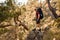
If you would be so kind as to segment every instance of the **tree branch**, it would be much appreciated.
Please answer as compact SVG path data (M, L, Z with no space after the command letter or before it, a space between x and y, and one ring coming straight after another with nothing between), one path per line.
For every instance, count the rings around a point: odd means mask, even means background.
M27 30L28 30L27 26L18 19L18 15L17 17L14 17L15 24L17 24L17 21L20 22L18 26L22 26L21 25Z
M29 30L25 24L21 22L19 25L20 27L21 25L27 30Z
M50 10L56 19L58 18L58 14L57 16L56 11L50 4L50 0L46 0L46 1L48 4L48 6Z
M11 24L5 25L1 24L3 25L0 25L0 28L4 28L9 26L13 26Z
M19 20L18 21L20 22L19 26L21 26L21 25L27 30L28 30L27 25L26 25L22 22Z

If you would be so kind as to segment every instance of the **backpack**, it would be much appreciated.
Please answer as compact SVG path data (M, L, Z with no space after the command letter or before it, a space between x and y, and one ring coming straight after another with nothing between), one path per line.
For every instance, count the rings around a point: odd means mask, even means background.
M41 20L44 16L43 17L43 13L41 9L42 8L37 8L37 12L41 13L40 14L40 18Z

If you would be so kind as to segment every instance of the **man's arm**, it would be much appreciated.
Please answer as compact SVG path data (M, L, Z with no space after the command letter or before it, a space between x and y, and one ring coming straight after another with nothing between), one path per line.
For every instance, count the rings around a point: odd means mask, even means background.
M38 12L38 19L40 19L40 14Z

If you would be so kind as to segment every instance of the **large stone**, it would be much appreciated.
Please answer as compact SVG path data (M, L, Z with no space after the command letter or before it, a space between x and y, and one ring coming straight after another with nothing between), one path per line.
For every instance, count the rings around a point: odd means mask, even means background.
M30 32L29 33L27 36L26 40L43 40L43 32L39 31L41 30L34 30L36 29L33 30Z

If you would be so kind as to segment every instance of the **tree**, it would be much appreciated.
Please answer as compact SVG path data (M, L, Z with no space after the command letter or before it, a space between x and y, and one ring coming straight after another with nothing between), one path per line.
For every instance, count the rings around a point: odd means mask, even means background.
M51 6L50 4L50 0L46 0L46 1L48 4L48 6L50 10L56 19L59 17L56 13L56 9Z
M21 9L25 10L25 8L21 8L23 9L19 8L19 7L14 5L14 1L10 0L7 0L6 4L8 5L4 6L0 6L1 10L0 8L0 28L4 28L9 26L13 26L14 27L13 31L14 29L16 36L15 34L16 40L18 35L17 32L17 28L22 25L26 30L28 30L27 25L26 26L24 22L20 22L22 21L17 18L21 15L21 10L23 10ZM10 22L10 21L13 17L13 20L15 25L12 25ZM1 24L5 21L6 22L7 20L8 24L4 25L6 24ZM19 21L19 25L18 23ZM17 10L17 11L16 12L16 10Z
M23 7L21 8L23 9L18 8L20 7L15 7L13 2L15 1L13 0L14 1L10 0L7 0L7 6L0 6L1 10L0 8L0 25L1 23L1 22L5 21L5 20L14 18L15 24L17 20L18 22L19 20L20 24L23 25L23 22L22 24L20 19L20 22L19 19L18 18L21 14L21 10L27 10ZM16 11L17 10L19 11ZM1 25L1 27L2 27L2 26Z

